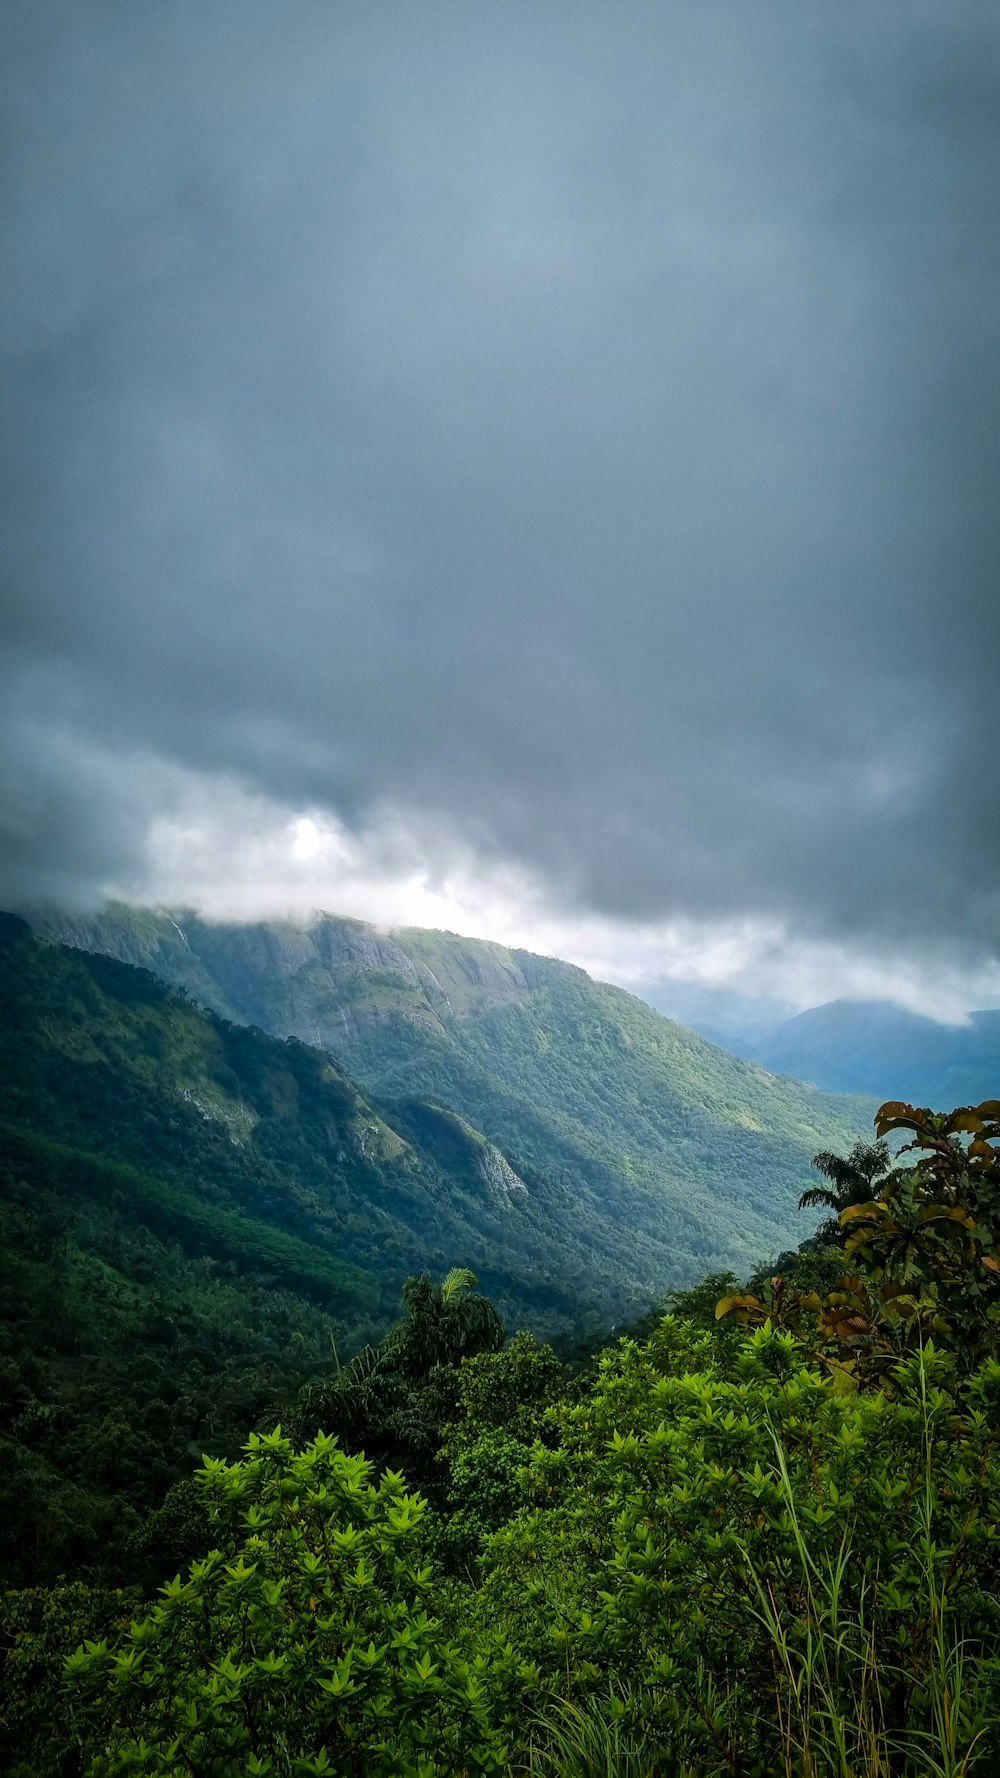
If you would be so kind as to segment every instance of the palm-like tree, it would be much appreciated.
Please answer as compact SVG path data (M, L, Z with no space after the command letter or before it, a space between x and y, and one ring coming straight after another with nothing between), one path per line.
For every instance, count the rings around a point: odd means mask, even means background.
M817 1186L805 1191L799 1198L799 1209L824 1208L832 1212L832 1217L821 1226L817 1234L824 1240L838 1239L841 1232L835 1219L848 1207L873 1201L892 1176L891 1157L887 1142L881 1139L873 1143L857 1142L845 1158L828 1151L822 1151L813 1157L812 1165L831 1182L830 1186Z
M406 1315L388 1335L385 1345L397 1367L409 1375L423 1376L435 1365L454 1365L464 1357L502 1348L506 1333L493 1305L475 1290L477 1279L469 1268L454 1267L437 1287L426 1273L406 1281L401 1298Z
M464 1357L502 1349L506 1333L495 1308L475 1290L476 1276L466 1268L454 1268L438 1285L426 1274L407 1280L402 1293L403 1315L377 1347L367 1347L325 1384L306 1386L293 1420L293 1436L312 1437L318 1427L336 1435L348 1451L362 1450L371 1461L402 1469L411 1482L430 1492L441 1475L435 1461L443 1423L454 1414L454 1369Z

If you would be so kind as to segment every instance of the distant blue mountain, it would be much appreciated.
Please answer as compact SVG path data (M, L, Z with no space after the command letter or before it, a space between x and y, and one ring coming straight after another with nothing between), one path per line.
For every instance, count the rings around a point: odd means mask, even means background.
M893 1003L839 1000L807 1010L759 1035L723 1040L731 1051L759 1062L771 1072L809 1081L829 1091L875 1095L881 1099L900 1099L941 1110L1000 1096L1000 1010L974 1012L966 1025L943 1024L912 1013Z
M749 1055L752 1047L794 1015L793 1003L768 997L740 993L719 987L667 978L647 980L634 990L656 1010L680 1024L696 1031L718 1046L740 1055Z

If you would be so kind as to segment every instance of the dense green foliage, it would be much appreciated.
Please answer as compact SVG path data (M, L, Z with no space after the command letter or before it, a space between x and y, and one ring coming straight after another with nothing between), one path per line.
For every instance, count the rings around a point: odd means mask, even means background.
M928 1348L896 1362L889 1391L847 1391L817 1369L789 1331L711 1332L668 1316L643 1344L626 1338L574 1383L528 1342L463 1363L459 1407L444 1440L452 1470L451 1515L481 1522L464 1579L452 1579L433 1515L391 1469L381 1475L322 1435L297 1450L281 1433L252 1438L241 1463L208 1462L201 1478L213 1546L125 1623L122 1601L55 1591L47 1612L33 1595L20 1610L0 1705L25 1745L43 1697L54 1714L51 1753L33 1776L75 1770L74 1737L86 1772L195 1775L383 1772L402 1776L524 1770L638 1772L755 1778L914 1778L992 1772L1000 1759L1000 1366L991 1361L962 1380L949 1353ZM61 1683L52 1623L63 1629ZM582 1768L581 1744L602 1762Z
M394 1321L405 1280L427 1268L441 1274L451 1257L479 1264L504 1316L568 1333L585 1307L565 1286L549 1286L527 1244L542 1244L544 1213L532 1202L515 1222L505 1191L514 1175L478 1131L437 1107L375 1108L329 1059L303 1045L228 1025L135 968L36 941L22 922L0 917L0 1236L5 1260L0 1310L0 1505L5 1523L0 1580L27 1584L71 1569L108 1584L148 1576L190 1554L194 1532L182 1512L159 1513L165 1491L191 1474L203 1451L234 1456L249 1433L334 1367L332 1339L346 1360Z
M318 1437L297 1456L278 1432L250 1442L246 1460L233 1466L212 1462L204 1472L219 1546L164 1588L162 1600L115 1648L96 1640L69 1658L68 1671L91 1707L90 1735L107 1749L94 1768L105 1773L237 1772L366 1775L419 1771L495 1772L504 1764L504 1747L492 1726L478 1663L464 1658L439 1621L433 1571L421 1558L422 1502L389 1470L374 1484L365 1459L344 1454L330 1437Z
M529 1191L510 1203L511 1236L564 1313L591 1307L593 1329L629 1319L671 1285L684 1287L709 1270L732 1269L742 1274L801 1235L796 1207L816 1149L842 1149L858 1138L874 1110L767 1074L758 1066L729 1056L621 990L598 983L570 965L445 933L412 930L381 934L360 922L324 917L308 930L288 924L228 926L114 906L91 919L38 915L42 929L86 947L142 963L228 1016L324 1046L381 1102L415 1098L451 1108L497 1144ZM500 1282L483 1254L466 1255L494 1296ZM526 1224L536 1204L544 1213L541 1223Z
M77 1774L85 1757L75 1711L68 1703L65 1688L66 1652L83 1638L116 1637L124 1632L141 1602L139 1591L104 1590L77 1580L46 1588L0 1589L0 1768L7 1778L48 1778L48 1774Z
M408 1284L402 1318L379 1345L341 1371L331 1392L302 1391L295 1434L252 1434L242 1461L207 1458L187 1506L201 1538L195 1560L149 1603L75 1585L5 1596L0 1721L19 1778L143 1771L169 1778L374 1772L404 1778L526 1771L759 1778L987 1778L1000 1761L1000 1334L1000 1103L938 1115L896 1103L879 1112L878 1137L899 1129L913 1138L890 1173L870 1160L878 1197L842 1211L849 1252L825 1245L796 1259L797 1277L767 1280L779 1327L749 1293L711 1302L725 1276L686 1292L643 1339L626 1337L576 1377L523 1333L509 1344L467 1270ZM849 1329L808 1281L808 1266L848 1265L839 1294L868 1304ZM427 1501L394 1467L400 1452L428 1474ZM307 1430L317 1414L339 1418L339 1434Z
M345 1264L329 1253L270 1224L197 1196L194 1192L94 1154L51 1141L6 1123L0 1123L0 1163L8 1177L19 1171L29 1175L35 1189L61 1190L78 1202L89 1197L104 1205L127 1202L131 1213L153 1231L239 1269L312 1294L320 1301L334 1302L343 1317L358 1317L375 1309L380 1294L373 1274Z
M0 1767L14 1778L106 1778L132 1771L174 1778L380 1773L389 1778L524 1772L686 1778L991 1778L1000 1751L1000 1103L938 1116L900 1103L881 1108L874 1145L816 1156L840 1209L838 1242L818 1237L741 1285L731 1271L691 1284L590 1363L572 1368L525 1331L505 1343L501 1318L467 1266L438 1264L436 1242L457 1225L515 1275L539 1192L529 1163L512 1164L469 1119L427 1092L377 1108L321 1053L228 1026L130 967L40 946L14 921L0 928L8 1013L0 1052L0 1219L5 1271L0 1328L0 1501L7 1533L0 1596ZM523 1017L522 988L507 973L500 1003L478 1021ZM887 1170L882 1139L912 1139ZM585 988L578 1046L592 1041Z
M182 1560L193 1549L185 1523L146 1524L169 1487L191 1473L203 1451L236 1451L251 1430L329 1363L329 1337L336 1325L311 1297L188 1249L109 1197L120 1185L112 1171L108 1196L71 1190L78 1168L57 1179L54 1172L61 1150L21 1137L2 1146L0 1226L4 1284L0 1298L0 1505L4 1526L0 1580L26 1583L72 1569L106 1581L157 1573L162 1564Z
M816 1359L857 1383L885 1379L898 1355L934 1339L946 1341L960 1370L1000 1356L1000 1150L1000 1100L943 1114L890 1101L877 1113L878 1142L863 1152L867 1164L858 1164L859 1151L832 1167L835 1157L819 1155L816 1162L840 1179L843 1205L838 1221L847 1271L833 1278L835 1250L825 1227L805 1265L795 1257L792 1276L780 1272L745 1292L726 1293L717 1306L717 1316L735 1315L746 1325L790 1328ZM900 1157L917 1151L916 1161L886 1170L885 1136L900 1131L912 1137L900 1150ZM866 1178L875 1195L867 1202L857 1188Z
M319 1429L336 1435L347 1449L363 1449L370 1458L405 1469L408 1479L436 1497L446 1478L435 1463L443 1426L459 1403L458 1367L464 1359L501 1350L505 1339L504 1327L491 1304L475 1290L476 1279L471 1271L455 1268L437 1288L425 1274L408 1282L403 1291L403 1315L376 1349L367 1348L335 1376L303 1389L287 1424L294 1437L303 1442Z

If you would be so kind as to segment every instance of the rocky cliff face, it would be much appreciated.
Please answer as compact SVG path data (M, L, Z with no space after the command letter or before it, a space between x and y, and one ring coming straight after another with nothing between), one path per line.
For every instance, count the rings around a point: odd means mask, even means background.
M526 1001L529 991L523 972L512 954L499 944L462 938L449 933L410 929L396 934L397 942L418 969L422 986L432 1004L444 1007L457 1017L467 1013L484 1012Z
M301 934L303 943L308 946L314 959L331 971L347 968L372 972L381 971L397 975L408 985L420 990L420 975L401 947L394 939L360 923L321 915L315 924Z
M528 1198L528 1187L499 1148L456 1112L426 1101L413 1100L401 1107L400 1112L422 1149L432 1154L451 1171L462 1171L473 1186L486 1189L486 1195L494 1207L510 1212L518 1202Z
M509 1208L513 1199L527 1195L527 1187L510 1165L501 1151L494 1144L486 1143L479 1163L481 1174L495 1201Z
M413 930L387 933L359 921L319 913L307 922L276 921L237 925L210 923L183 911L138 910L114 904L91 916L46 908L29 912L35 931L50 940L147 968L221 1014L283 1034L334 1047L386 1017L400 1015L426 1027L441 1029L450 1021L526 1000L528 990L521 970L504 947L487 942Z

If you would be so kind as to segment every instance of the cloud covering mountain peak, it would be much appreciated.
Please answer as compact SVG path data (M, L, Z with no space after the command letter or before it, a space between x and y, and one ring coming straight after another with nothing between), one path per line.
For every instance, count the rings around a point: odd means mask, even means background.
M761 16L733 4L368 7L134 4L68 12L43 2L6 9L3 360L5 595L1 896L177 893L179 834L190 837L189 891L303 819L338 837L321 899L342 907L337 884L523 884L558 919L653 931L686 922L717 935L738 924L855 959L907 953L912 973L985 970L999 950L998 618L1000 26L977 6L847 4L821 13L778 0ZM273 904L291 880L275 865L257 896Z

